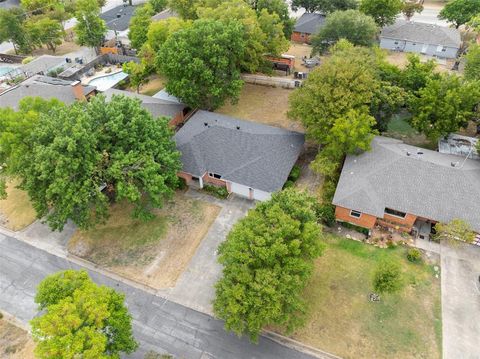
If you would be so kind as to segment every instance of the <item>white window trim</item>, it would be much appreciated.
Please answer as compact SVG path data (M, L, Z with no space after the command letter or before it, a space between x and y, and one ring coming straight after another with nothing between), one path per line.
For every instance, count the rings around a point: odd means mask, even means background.
M211 178L220 179L222 179L222 176L216 173L210 172L208 172L208 176ZM215 175L219 176L219 178L215 177Z
M358 219L361 218L362 214L360 211L352 210L350 210L350 214L349 212L350 217ZM352 215L352 212L355 212L359 214L359 216Z

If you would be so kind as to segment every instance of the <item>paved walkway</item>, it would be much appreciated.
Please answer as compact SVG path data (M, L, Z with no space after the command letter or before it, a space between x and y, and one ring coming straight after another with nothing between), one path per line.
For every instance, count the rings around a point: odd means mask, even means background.
M134 333L141 347L131 358L142 358L147 351L153 350L159 353L169 353L180 358L196 359L219 358L226 359L230 358L305 359L314 357L283 346L268 338L261 337L258 344L251 344L247 338L239 338L232 334L224 331L222 322L214 319L210 316L169 301L154 294L113 279L96 271L88 270L96 283L107 285L125 293L127 305L134 319ZM13 238L0 235L0 308L16 317L25 323L37 314L36 306L33 301L36 286L46 275L67 268L79 269L83 267L67 259L53 255Z

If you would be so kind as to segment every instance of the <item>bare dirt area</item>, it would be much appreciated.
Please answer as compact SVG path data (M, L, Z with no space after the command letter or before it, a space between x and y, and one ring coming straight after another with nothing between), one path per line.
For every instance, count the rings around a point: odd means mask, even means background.
M390 63L397 66L402 69L407 65L408 61L408 55L411 53L392 51L388 51L386 59ZM456 72L451 70L454 64L454 60L443 60L437 59L437 65L436 70L439 72ZM433 58L421 55L420 56L421 62L425 62Z
M74 42L66 41L57 47L55 53L54 53L50 50L49 50L45 47L40 48L33 51L33 55L36 56L45 55L45 54L49 55L53 55L60 56L73 52L79 51L82 48Z
M304 132L303 127L300 122L290 120L287 116L289 95L293 92L289 89L249 84L245 84L240 95L238 103L234 105L228 103L220 108L216 112L232 116L238 118L252 121L296 131Z
M68 248L71 253L90 261L121 275L157 289L172 287L180 275L185 269L208 230L220 211L219 207L202 201L189 198L178 192L172 200L165 204L163 209L156 211L155 218L147 222L132 219L130 214L132 207L123 203L112 206L110 218L107 223L89 231L77 231L68 244Z
M26 192L16 188L18 182L13 180L7 182L7 198L0 201L0 225L14 231L17 231L22 229L34 222L36 218L36 213L30 202L29 198Z
M288 51L286 54L295 56L295 64L294 71L307 72L311 71L310 70L310 69L304 66L302 62L302 58L305 57L310 58L312 50L312 46L305 44L292 42L290 47Z
M35 345L29 334L13 317L3 314L3 319L0 313L0 358L5 359L34 359L34 351Z

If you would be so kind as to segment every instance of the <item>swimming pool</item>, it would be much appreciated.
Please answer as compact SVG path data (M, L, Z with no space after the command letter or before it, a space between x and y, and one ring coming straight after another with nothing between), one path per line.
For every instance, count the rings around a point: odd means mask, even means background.
M2 76L14 69L14 67L6 66L2 67L0 67L0 76Z
M99 77L93 79L88 82L88 85L94 86L96 87L98 91L105 91L110 88L114 86L121 81L127 77L128 77L128 74L124 73L123 71L119 71L119 72L112 74L110 74Z

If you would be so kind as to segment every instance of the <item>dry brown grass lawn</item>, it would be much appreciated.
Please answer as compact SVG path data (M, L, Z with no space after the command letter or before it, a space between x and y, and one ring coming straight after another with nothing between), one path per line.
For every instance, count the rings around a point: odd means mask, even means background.
M216 112L232 116L238 118L243 119L292 130L303 132L303 126L298 122L290 120L287 116L288 106L288 98L292 91L288 89L249 84L245 84L240 95L238 103L234 105L228 103L220 108Z
M158 75L152 75L149 80L149 82L141 87L140 92L141 94L151 96L155 95L157 93L164 88L166 83L166 79Z
M0 225L14 231L17 231L22 229L34 222L36 218L36 213L31 204L28 196L26 192L14 187L19 183L15 181L9 181L7 184L7 198L3 200L0 200Z
M126 277L158 289L174 286L177 279L184 270L211 225L219 213L220 208L208 203L188 198L181 193L177 193L172 201L168 202L163 209L157 211L154 219L147 222L132 219L130 214L132 206L121 203L111 207L111 216L107 223L89 231L77 231L69 242L68 247L70 253L77 255Z
M6 316L0 320L0 358L5 359L34 359L34 351L35 345L32 339L26 330L22 329L15 321L12 317Z
M408 56L410 53L405 52L387 51L387 61L392 64L397 66L402 69L407 65L408 61ZM438 63L436 67L436 72L447 72L449 73L453 71L451 69L455 61L447 60L446 64L442 64ZM427 61L429 58L421 55L420 57L423 61Z

